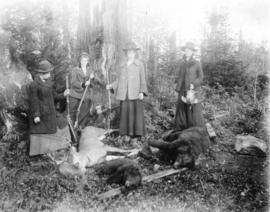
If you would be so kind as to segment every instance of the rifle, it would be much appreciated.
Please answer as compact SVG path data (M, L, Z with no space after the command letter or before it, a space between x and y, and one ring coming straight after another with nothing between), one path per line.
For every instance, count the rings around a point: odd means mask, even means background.
M90 86L91 82L91 78L89 76L89 81L90 81L89 85L86 86L82 97L80 101L79 105L76 112L76 117L75 121L74 128L77 128L78 126L78 122L80 110L85 97L89 86Z
M77 153L78 151L79 153L79 142L77 138L76 134L71 121L70 114L70 109L69 105L70 107L69 95L66 96L67 108L67 119L70 130L73 138L76 144ZM69 83L68 74L66 77L66 89L69 89Z
M104 59L101 66L103 73L105 72L106 73L106 77L107 85L111 84L110 83L109 76L109 67L108 63L106 68L107 59L106 56L105 48L103 45L102 54L102 55ZM111 92L110 90L106 91L108 92L108 107L107 111L108 109L107 124L107 130L110 131L110 125L111 109L112 109L111 106Z
M112 107L111 109L111 92L112 91L108 90L108 110L107 123L107 127L109 132L110 130L110 125L111 111ZM109 82L109 78L108 67L106 70L107 80L107 84L111 83Z

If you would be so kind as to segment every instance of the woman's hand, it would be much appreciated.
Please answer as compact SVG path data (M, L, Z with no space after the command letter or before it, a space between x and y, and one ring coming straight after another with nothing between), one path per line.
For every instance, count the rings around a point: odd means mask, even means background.
M66 89L64 92L64 96L70 95L70 89Z
M91 73L90 75L90 79L94 79L94 73Z
M84 85L85 85L85 87L89 86L90 84L90 80L86 81ZM91 77L90 78L91 80Z
M144 96L144 94L143 93L139 93L139 100L143 100Z
M35 117L34 120L35 125L36 124L40 123L40 117Z
M111 84L107 84L106 87L107 90L113 89L112 88Z

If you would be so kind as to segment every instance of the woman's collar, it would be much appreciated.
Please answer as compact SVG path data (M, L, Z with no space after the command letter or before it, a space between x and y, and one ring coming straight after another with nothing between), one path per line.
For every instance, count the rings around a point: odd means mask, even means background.
M137 59L134 59L134 61L130 64L135 64L137 67L140 63L141 62ZM127 66L127 62L128 63L126 60L125 62L123 62L121 66Z
M183 56L184 61L189 62L194 62L195 60L193 56L192 56L188 58L185 56Z
M52 87L52 83L53 84L51 79L43 80L39 77L41 76L36 76L35 79L36 82L40 85L48 87Z

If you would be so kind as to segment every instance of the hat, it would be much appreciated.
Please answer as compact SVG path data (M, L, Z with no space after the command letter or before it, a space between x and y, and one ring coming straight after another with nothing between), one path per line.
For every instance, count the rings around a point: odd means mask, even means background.
M82 52L79 56L79 60L83 57L87 57L89 60L89 54L86 52Z
M184 47L183 45L181 48L182 51L183 49L183 51L187 48L193 51L196 51L195 44L191 42L187 42Z
M41 73L47 73L52 71L53 70L53 66L52 65L49 61L45 60L41 60L43 61L39 62L38 66L36 70L36 72Z
M135 50L136 51L140 49L141 48L137 47L135 43L131 41L132 42L128 42L123 49L123 51L131 50Z

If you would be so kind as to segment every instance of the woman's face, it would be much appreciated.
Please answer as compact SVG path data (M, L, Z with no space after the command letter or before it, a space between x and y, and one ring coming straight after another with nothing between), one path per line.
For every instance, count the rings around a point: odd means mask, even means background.
M80 61L81 65L81 67L86 67L86 66L88 63L88 58L86 57L82 57Z
M51 75L49 71L48 73L41 74L40 77L45 80L49 78L50 78Z
M188 58L192 56L193 55L193 51L191 49L187 48L186 48L184 52L186 57Z
M134 59L136 54L137 53L133 50L129 50L128 49L127 54L128 59Z

